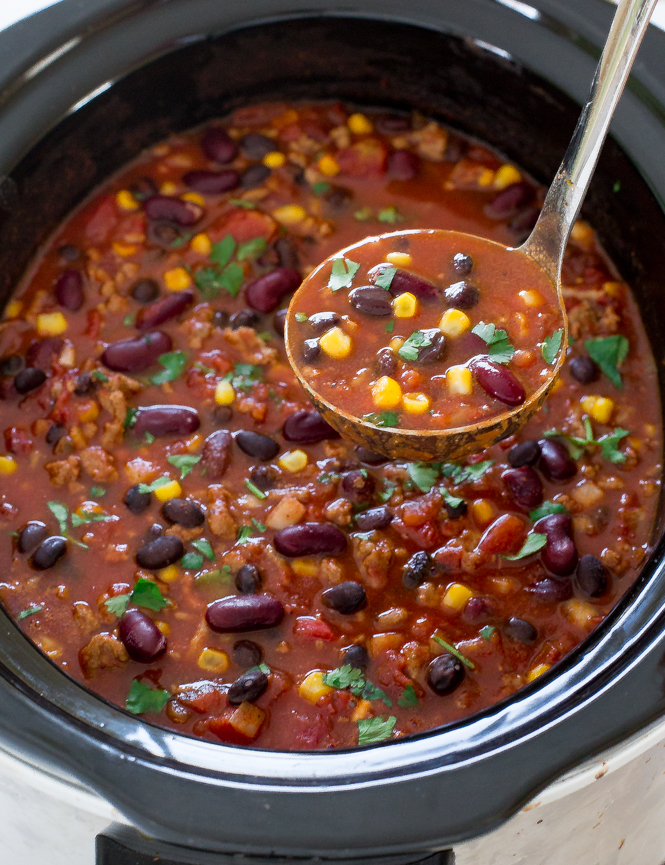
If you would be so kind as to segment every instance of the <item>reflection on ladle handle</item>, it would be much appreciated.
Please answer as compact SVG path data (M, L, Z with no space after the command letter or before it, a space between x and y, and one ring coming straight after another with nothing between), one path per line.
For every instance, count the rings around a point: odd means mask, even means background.
M563 253L592 176L615 109L627 79L657 0L620 0L591 88L589 98L582 111L572 138L556 176L549 189L538 221L531 234L521 248L543 267L554 283L558 284Z

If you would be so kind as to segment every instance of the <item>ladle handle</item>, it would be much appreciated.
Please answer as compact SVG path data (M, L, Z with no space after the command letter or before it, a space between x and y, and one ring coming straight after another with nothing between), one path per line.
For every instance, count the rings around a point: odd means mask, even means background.
M558 172L549 189L539 218L531 234L521 248L543 267L554 283L558 284L563 254L598 160L615 109L629 74L652 13L659 0L620 0L588 97Z

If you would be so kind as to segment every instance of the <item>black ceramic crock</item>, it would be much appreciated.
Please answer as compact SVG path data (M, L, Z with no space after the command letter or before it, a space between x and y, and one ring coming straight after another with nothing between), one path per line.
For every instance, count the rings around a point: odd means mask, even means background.
M0 298L6 298L40 242L93 187L150 143L248 102L276 98L342 98L361 104L416 108L491 144L547 184L566 146L611 21L612 8L599 0L409 0L353 0L337 7L334 0L161 0L65 0L0 34ZM551 672L493 708L447 727L385 745L334 753L285 753L246 749L200 741L160 729L107 704L70 679L31 645L9 618L0 611L0 740L35 763L70 772L110 801L146 834L182 847L260 855L343 858L390 856L407 863L495 827L562 772L633 733L665 711L665 565L661 506L652 549L641 578L602 625ZM645 40L584 208L623 276L634 286L661 373L665 356L665 214L665 36L652 29ZM123 862L121 841L104 845L105 862Z

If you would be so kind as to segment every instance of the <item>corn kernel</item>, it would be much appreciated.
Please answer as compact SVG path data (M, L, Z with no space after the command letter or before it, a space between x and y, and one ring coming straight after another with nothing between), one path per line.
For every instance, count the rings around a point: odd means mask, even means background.
M431 400L425 393L415 392L413 393L407 393L403 395L403 407L406 412L414 414L422 414L429 410L431 404Z
M184 267L176 267L169 270L164 273L164 281L168 290L173 291L178 291L186 289L190 286L191 282L190 275Z
M620 296L622 292L625 287L623 283L613 281L603 282L602 287L603 291L611 297L616 298Z
M272 214L276 221L283 225L294 225L302 221L306 218L307 214L304 208L299 205L294 204L290 205L285 205L274 210Z
M201 255L208 256L212 249L211 241L206 233L199 233L194 236L190 242L190 248Z
M23 305L22 301L16 300L11 300L7 305L5 309L5 314L6 318L11 319L17 318L22 309Z
M351 115L347 120L347 124L350 131L357 135L370 134L373 130L373 124L366 115L358 112Z
M396 352L401 348L405 341L404 337L396 336L391 339L389 345L392 350Z
M119 242L115 241L112 245L113 250L119 255L123 257L127 257L134 254L137 250L137 247L133 244Z
M554 395L556 393L563 387L563 380L559 377L554 383L550 391L550 395Z
M265 166L272 169L278 168L285 164L286 158L285 154L279 151L271 151L264 156L262 161Z
M155 496L160 502L164 502L170 499L180 497L182 494L182 488L177 480L172 480L158 488L154 492Z
M539 664L532 668L527 674L527 682L531 682L545 673L550 669L551 665L545 663L543 664Z
M78 406L78 415L81 422L92 422L98 418L100 411L98 403L93 400L87 400L86 402Z
M386 260L396 267L406 267L410 266L412 262L412 258L410 254L403 252L391 252L386 255Z
M347 357L351 353L352 343L350 336L337 326L328 331L320 338L319 343L322 350L328 355L335 358L340 359Z
M599 423L606 424L610 421L615 405L613 400L607 397L590 395L582 398L581 403L583 410Z
M325 154L320 157L317 164L319 169L324 176L332 177L338 174L340 170L339 165L334 157L330 154Z
M116 194L116 204L122 209L128 211L135 211L140 207L139 203L129 190L123 189Z
M465 365L455 365L448 368L445 377L448 389L451 395L467 395L472 393L473 389L473 380L471 371Z
M17 470L18 466L16 461L13 456L9 455L0 455L0 474L4 475L8 475L13 474Z
M383 376L371 385L371 394L375 406L382 409L390 409L398 406L402 398L402 391L398 382L387 376Z
M45 313L37 315L37 329L40 336L58 336L64 333L67 329L67 321L62 312L55 312L51 313Z
M164 636L168 637L171 631L171 627L169 623L161 620L154 620L154 622L157 627Z
M230 381L222 380L217 383L215 391L215 401L217 405L227 406L232 404L235 399L235 392Z
M278 464L284 469L291 472L296 473L303 470L307 466L308 460L307 453L300 449L296 449L282 455L278 461Z
M300 684L298 689L299 695L314 705L320 698L331 693L334 689L323 682L324 671L316 670L310 672Z
M446 335L452 337L459 336L468 330L471 325L471 319L462 311L457 309L451 308L444 312L439 322L439 329Z
M410 292L405 292L394 299L392 303L394 315L398 318L409 318L415 316L418 306L417 298Z
M177 186L174 182L170 181L166 181L162 183L159 190L162 195L173 196L177 191Z
M200 193L192 191L188 191L180 196L182 200L191 202L196 204L202 207L205 207L206 202L204 197Z
M523 290L518 293L518 295L526 306L532 308L542 306L545 301L543 295L537 289L533 289L529 290Z
M459 611L463 609L466 604L473 595L473 593L466 585L459 583L451 583L448 587L442 599L442 606L454 611Z
M483 187L487 187L493 184L495 175L494 171L488 168L484 168L479 176L477 180L479 186Z
M501 190L513 184L521 181L522 177L521 173L513 166L509 164L504 164L495 173L493 184L494 188Z
M575 241L583 245L589 245L594 236L594 232L589 224L582 220L577 220L574 225L571 231L571 238Z
M160 580L167 583L173 582L179 578L180 574L180 569L175 563L160 570L157 575Z
M201 652L197 660L197 664L200 668L209 672L218 673L224 673L227 669L229 665L229 658L226 652L217 649L205 647Z
M320 567L320 561L316 558L310 558L304 557L291 560L290 564L292 569L297 576L306 577L314 577L318 575Z
M584 601L573 598L562 605L562 612L567 620L581 628L589 628L593 626L595 620L600 616L599 611L592 605Z
M470 506L470 509L475 520L482 527L488 525L493 520L494 514L494 507L491 501L484 499L479 499L472 502Z

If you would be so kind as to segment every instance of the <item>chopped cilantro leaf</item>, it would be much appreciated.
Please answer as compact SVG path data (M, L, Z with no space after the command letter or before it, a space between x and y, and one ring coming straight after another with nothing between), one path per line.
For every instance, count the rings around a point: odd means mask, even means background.
M253 259L257 257L266 249L267 245L265 238L261 237L257 237L239 245L237 249L236 256L237 261L243 261L246 259Z
M220 268L224 267L228 264L232 257L236 247L235 239L230 235L226 235L219 241L213 244L211 248L210 260Z
M123 320L123 324L126 326L133 326L134 322L134 316L131 312L125 316Z
M381 267L375 281L375 285L384 289L387 290L389 289L396 272L396 267L392 266Z
M192 541L192 546L195 548L207 558L211 561L214 560L214 552L210 543L207 539L201 538L196 540Z
M219 272L216 268L206 267L197 269L194 275L194 280L197 287L206 300L218 298L221 286Z
M247 488L254 496L260 500L263 500L267 498L266 493L259 489L253 482L248 479L245 479L245 484Z
M381 700L388 706L392 706L392 702L385 692L366 679L362 671L349 665L345 665L323 674L323 683L338 690L350 690L354 695L370 701Z
M619 443L625 436L629 435L629 431L621 428L616 428L613 433L602 436L597 442L600 446L603 457L614 463L622 463L626 461L626 456L618 448Z
M149 484L140 483L138 486L138 492L143 494L147 493L151 493L171 482L171 478L165 475L153 481Z
M390 206L380 210L377 215L378 222L393 224L404 220L404 217L400 214L395 206Z
M239 207L246 209L257 209L257 205L253 202L248 200L231 198L226 201L230 204L234 206Z
M472 333L480 337L488 346L488 355L491 360L497 363L506 364L510 361L515 352L514 346L510 342L506 331L502 329L497 330L495 325L492 322L487 324L481 321L472 329Z
M219 285L227 291L232 297L236 297L241 289L244 278L244 272L242 268L239 264L233 262L226 266L220 275L219 281Z
M145 684L137 679L134 679L131 685L125 708L130 712L137 715L149 712L160 713L164 708L169 699L170 695L168 691L161 689L154 689Z
M176 351L163 354L157 360L165 369L151 378L151 382L156 385L160 385L170 381L176 380L183 372L187 361L187 357L183 351Z
M221 568L200 573L195 578L195 584L201 586L211 582L219 581L220 582L229 582L231 579L231 570L229 565L223 565Z
M351 287L353 279L360 267L359 264L343 257L339 258L335 258L332 263L331 273L328 284L333 292L337 291L343 288Z
M489 642L495 630L495 626L487 625L480 629L480 634L483 640Z
M547 535L535 532L530 532L525 541L522 547L518 553L514 555L502 555L501 557L509 561L515 561L529 556L537 552L545 546L547 542Z
M538 507L530 512L529 517L531 521L535 522L546 516L557 513L567 513L567 509L562 505L558 503L549 501L545 501Z
M203 555L198 553L188 552L181 558L180 563L183 568L189 570L197 570L201 568L204 560Z
M114 520L114 517L101 513L89 511L82 511L81 513L73 512L71 515L71 521L72 527L78 527L82 525L97 522L102 522Z
M55 501L48 501L47 506L58 522L60 532L64 535L67 533L68 527L67 523L68 517L68 508L62 503Z
M261 533L265 532L267 527L262 523L253 517L251 520L252 525L257 532Z
M155 436L151 433L147 431L146 431L144 435L144 439L147 445L148 444L152 444L155 440Z
M550 365L554 363L560 350L563 336L563 329L559 329L552 334L552 335L545 338L542 345L542 355L546 362Z
M372 212L370 207L364 207L354 212L354 218L358 221L366 221L371 218Z
M358 720L358 746L381 742L391 737L396 723L396 716L390 716L385 719L378 717Z
M244 525L239 527L237 535L236 542L241 545L246 543L252 535L252 527Z
M397 702L400 707L405 708L411 708L417 706L419 701L415 690L412 684L409 682L403 690L401 695Z
M91 495L96 498L102 497L106 494L106 490L102 487L97 486L93 486L90 491Z
M331 187L330 183L324 181L320 181L312 184L312 190L316 196L322 195L329 191Z
M110 598L105 601L104 604L107 610L112 614L119 618L125 613L131 598L131 594L122 594Z
M385 325L385 331L389 333L393 333L394 329L395 322L396 321L392 320Z
M380 500L385 503L389 501L392 495L396 488L396 485L392 484L386 484L384 489L379 495Z
M413 463L408 463L406 467L410 478L417 487L423 492L428 493L434 485L439 475L440 467L440 463L432 463L417 462Z
M458 649L435 634L433 637L434 641L438 643L471 670L475 670L475 664L469 659L464 656Z
M376 426L383 427L399 427L399 415L397 412L387 411L382 412L376 412L363 415L363 420Z
M417 360L420 348L426 347L432 345L432 338L423 331L417 330L411 334L398 350L398 354L405 360L409 361L413 361Z
M45 608L43 604L40 605L32 604L25 609L18 613L17 620L20 621L32 615L36 614L40 612Z
M152 610L158 612L162 609L168 606L168 602L163 596L157 584L150 579L140 578L136 583L131 594L131 601L135 604Z
M578 459L589 446L600 446L603 457L614 463L621 463L625 462L626 457L618 448L619 441L631 432L617 427L612 433L602 436L597 441L594 437L590 418L584 417L585 438L570 435L556 429L547 430L543 435L547 438L563 438L573 459Z
M262 380L264 373L263 367L245 363L237 363L233 371L225 376L225 379L231 382L234 389L249 392L257 381Z
M109 382L109 378L100 370L93 370L91 373L91 377L92 377L103 383Z
M137 409L128 406L126 413L124 421L124 429L127 430L132 428L136 422L138 411Z
M167 458L168 462L176 468L180 470L181 474L181 479L184 479L202 459L202 457L188 454L180 454L176 455L169 455Z
M296 313L295 314L295 320L301 323L304 322L308 320L308 317L306 313L298 312Z
M589 355L617 388L623 389L623 383L619 370L628 353L630 345L628 339L622 335L614 335L607 337L601 337L586 340L584 344Z
M460 497L456 497L449 493L447 489L443 486L439 488L444 501L450 508L455 509L460 507L464 503L464 499Z
M470 465L462 466L456 463L445 463L441 464L441 472L444 477L451 479L455 486L480 480L493 464L494 460L486 460L481 462Z
M614 193L618 193L620 191L621 187L621 180L616 180L613 185L612 190Z
M337 473L332 472L330 473L325 473L321 475L316 480L321 483L334 483L338 481L340 477Z

